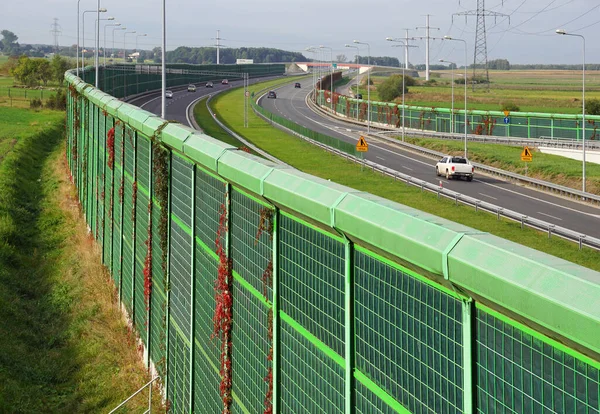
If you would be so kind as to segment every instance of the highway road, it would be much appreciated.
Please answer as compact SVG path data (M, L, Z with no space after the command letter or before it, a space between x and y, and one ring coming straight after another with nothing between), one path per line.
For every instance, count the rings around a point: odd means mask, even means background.
M477 174L471 183L464 180L448 180L444 177L435 177L435 161L406 150L392 144L372 138L368 138L369 150L364 157L368 160L422 180L441 185L446 188L546 222L594 237L600 238L600 209L556 196L506 182L499 179ZM302 85L300 89L294 88L293 84L277 89L277 99L263 98L260 103L267 110L312 130L355 144L360 135L366 135L366 127L350 124L327 118L313 112L305 103L305 99L310 90L310 81Z

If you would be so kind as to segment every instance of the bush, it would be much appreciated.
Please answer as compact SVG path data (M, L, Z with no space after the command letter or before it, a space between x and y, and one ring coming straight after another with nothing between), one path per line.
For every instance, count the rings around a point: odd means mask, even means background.
M514 103L512 102L506 102L502 104L501 110L504 111L518 112L520 111L520 107Z
M600 100L596 99L591 99L586 101L586 114L593 115L600 115Z
M368 77L363 75L363 79L361 80L361 84L363 85L367 85L367 82L369 82L369 85L373 85L374 84L372 79L368 78Z
M56 94L51 95L46 102L45 106L49 109L60 110L66 110L66 94L63 89L59 89Z
M403 84L401 75L393 75L388 77L385 81L378 85L377 90L380 97L383 101L392 101L398 97L402 95L402 86ZM408 89L405 84L404 93L408 92Z
M33 109L38 109L42 107L43 105L43 104L40 98L35 98L30 100L30 108Z
M437 85L437 81L435 79L431 79L426 81L422 84L425 86L435 86Z

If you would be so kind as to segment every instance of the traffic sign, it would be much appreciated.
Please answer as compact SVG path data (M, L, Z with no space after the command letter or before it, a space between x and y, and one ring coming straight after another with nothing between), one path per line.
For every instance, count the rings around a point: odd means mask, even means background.
M509 117L510 111L506 110L502 111L504 112L505 117Z
M326 101L327 103L331 103L331 98L327 98Z
M532 160L532 154L530 150L527 146L525 146L521 154L521 160L527 162L531 162Z
M333 69L337 69L337 63L333 63L333 65L332 63Z
M511 123L510 122L510 118L509 117L505 117L504 119L504 123L507 124Z
M250 92L248 91L246 91L245 94L246 97L249 97L250 96Z
M367 152L368 150L368 145L366 141L363 136L360 136L360 137L356 145L356 150L360 152Z

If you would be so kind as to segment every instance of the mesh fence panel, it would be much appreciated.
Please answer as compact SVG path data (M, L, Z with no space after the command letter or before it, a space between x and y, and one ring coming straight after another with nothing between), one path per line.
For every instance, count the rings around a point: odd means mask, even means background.
M389 394L413 412L450 413L461 413L463 405L462 336L462 312L459 300L404 272L360 251L355 251L355 287L356 367L378 384Z
M554 346L480 309L476 309L477 395L479 413L598 413L600 409L600 379L598 366L593 366Z

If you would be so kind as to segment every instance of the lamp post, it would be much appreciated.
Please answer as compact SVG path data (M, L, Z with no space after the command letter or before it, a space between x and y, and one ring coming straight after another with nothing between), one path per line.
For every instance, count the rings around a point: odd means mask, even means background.
M108 24L104 26L104 30L103 39L104 37L103 44L104 49L103 51L104 65L106 68L106 27L113 26L121 26L121 23L115 23L113 24ZM113 45L114 43L114 35L113 37ZM114 28L113 30L113 35L114 33Z
M114 39L114 35L116 30L125 30L128 28L126 27L120 27L118 28L114 28L112 31L112 50L111 54L114 55L115 46Z
M135 49L139 54L138 49L138 38L140 37L144 37L148 35L146 34L139 34L137 35L136 36L136 47ZM138 56L139 58L139 55Z
M564 30L560 29L556 29L556 33L560 35L572 36L581 38L583 42L583 53L582 76L582 140L582 154L583 158L582 171L582 177L583 181L582 186L582 191L586 193L586 149L585 145L586 141L586 122L585 117L586 113L585 106L585 52L586 48L585 41L585 36L578 34L568 33Z
M359 88L360 68L360 48L357 46L353 46L345 43L345 47L350 48L355 48L357 51L356 57L357 67L357 75L356 79L357 95L359 92ZM356 117L358 120L359 108L358 99L356 105Z
M330 100L330 105L332 112L334 111L333 106L334 97L333 94L334 94L333 89L333 76L334 72L333 67L333 49L330 47L325 46L320 44L319 48L322 49L329 49L330 53L330 63L331 67L330 86L331 91Z
M127 32L124 32L124 50L123 48L124 55L124 59L126 62L126 35L129 34L134 34L137 32L135 31L131 31Z
M452 95L451 102L451 117L450 132L453 133L454 131L453 124L454 126L453 116L454 118L454 67L458 67L457 66L457 64L448 60L440 59L440 62L448 63L455 66L451 68L451 97Z
M91 10L87 10L82 13L82 65L82 70L85 66L85 62L84 61L85 55L84 51L85 47L84 48L85 40L85 14L94 12L99 13L108 11L107 10L103 8L101 9Z
M114 17L109 17L105 19L96 19L95 24L95 41L96 45L95 52L94 57L95 55L95 87L98 88L99 76L99 27L100 21L106 20L110 21L114 20ZM103 53L104 57L106 52L104 47Z
M165 95L166 91L166 0L162 0L162 30L161 63L161 90L162 94L161 103L161 118L166 119L166 99Z
M371 111L370 90L370 70L371 72L370 63L370 44L366 42L361 42L357 40L354 40L353 43L358 44L362 44L367 45L368 51L368 62L367 67L368 65L368 69L367 90L368 108L367 125L367 133L370 133L370 127Z
M79 10L80 2L82 0L78 0L77 5L77 43L76 58L77 72L77 76L79 76L79 39L80 32L79 23L80 19L79 18L80 14Z
M402 76L403 80L402 87L402 139L403 143L405 139L405 88L406 90L405 81L405 65L402 65ZM386 40L389 41L401 43L403 47L407 50L407 46L404 40L388 37Z
M313 91L313 98L316 103L316 68L313 64L312 77L313 83L312 87ZM316 57L317 50L315 47L311 46L304 50L313 53Z
M467 42L463 39L457 39L446 35L444 38L446 40L455 41L459 41L464 43L465 55L464 78L464 129L465 133L464 138L464 156L466 159L468 154L467 149L467 68L468 64L467 59Z

